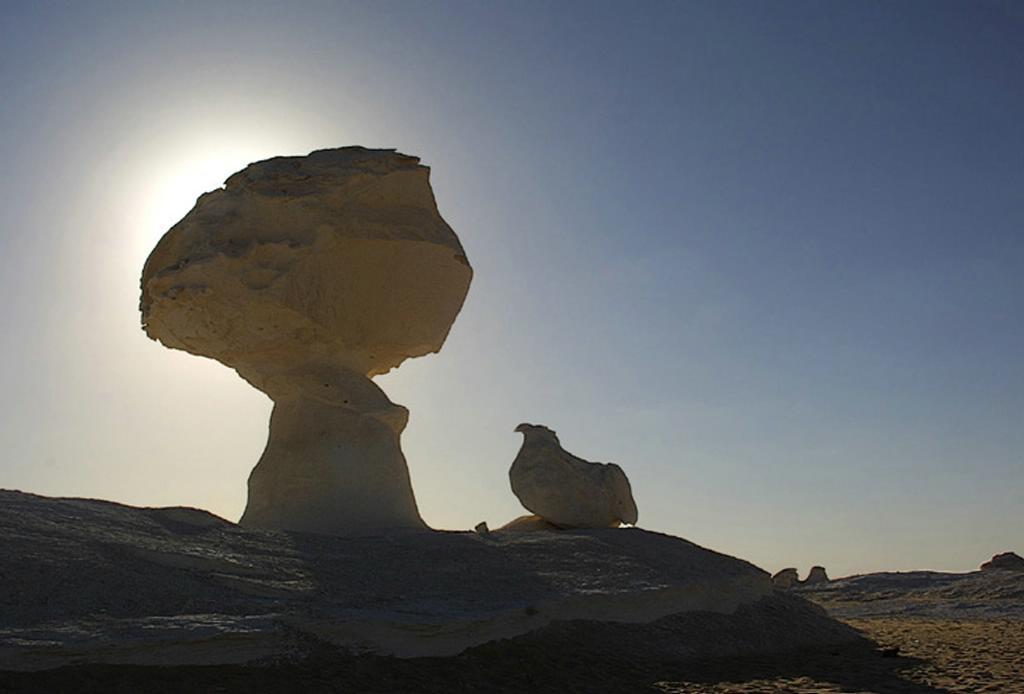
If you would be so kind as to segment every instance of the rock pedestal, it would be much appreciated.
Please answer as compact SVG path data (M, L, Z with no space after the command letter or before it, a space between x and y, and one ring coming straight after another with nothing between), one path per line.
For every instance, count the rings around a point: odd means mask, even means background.
M468 291L472 272L458 238L438 213L425 167L416 158L389 151L350 147L257 162L226 179L226 187L201 196L192 211L166 233L148 258L142 275L142 323L148 335L167 346L219 360L275 401L267 447L249 481L249 501L241 523L252 526L343 535L371 528L425 527L418 514L399 440L409 412L391 401L370 379L400 365L405 359L439 351Z
M240 521L242 525L332 534L385 527L426 527L419 516L399 438L409 417L405 407L393 404L372 381L356 373L340 370L333 378L321 377L293 394L277 394L271 417L268 446L249 477L248 503Z

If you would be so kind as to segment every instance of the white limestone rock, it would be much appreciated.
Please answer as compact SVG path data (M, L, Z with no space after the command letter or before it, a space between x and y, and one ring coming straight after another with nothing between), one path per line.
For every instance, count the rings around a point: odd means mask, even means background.
M399 442L409 411L391 401L369 378L399 366L405 359L439 351L467 294L472 272L458 238L438 213L425 166L416 158L386 150L347 147L314 152L304 157L278 157L255 163L228 178L225 187L201 196L192 210L166 233L149 256L142 274L141 320L146 333L166 346L213 358L232 368L274 401L268 446L249 480L249 500L241 522L246 525L324 533L347 533L369 528L422 527Z
M617 527L621 524L635 524L639 516L627 476L618 465L589 462L573 455L562 448L555 432L548 427L523 423L515 429L524 435L524 442L509 471L512 490L524 507L550 524L563 528L590 528Z

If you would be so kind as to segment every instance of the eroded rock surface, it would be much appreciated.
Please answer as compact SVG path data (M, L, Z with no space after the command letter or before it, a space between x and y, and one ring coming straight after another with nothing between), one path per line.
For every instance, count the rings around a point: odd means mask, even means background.
M255 163L228 178L224 188L202 195L192 210L161 239L146 262L142 276L141 320L148 335L167 346L212 358L232 368L274 401L268 445L249 481L249 502L241 522L247 525L328 533L342 533L388 527L422 527L399 442L409 411L391 401L369 378L399 366L405 359L439 351L467 294L472 272L457 236L439 215L425 167L416 158L391 151L348 147L317 151L303 157L279 157Z
M332 536L248 529L195 510L142 509L96 500L50 498L0 490L0 669L41 669L76 662L150 663L157 664L245 662L261 658L289 657L305 643L349 653L371 652L401 656L452 655L472 646L576 620L622 624L644 624L683 612L730 614L771 594L769 575L752 565L670 536L635 529L562 531L555 533L394 532L373 536ZM661 638L661 627L652 627L651 639Z
M589 462L573 455L562 448L555 432L545 426L522 424L515 429L524 435L524 442L509 471L512 490L524 507L548 523L561 528L594 528L617 527L621 524L635 524L639 516L627 476L618 465Z

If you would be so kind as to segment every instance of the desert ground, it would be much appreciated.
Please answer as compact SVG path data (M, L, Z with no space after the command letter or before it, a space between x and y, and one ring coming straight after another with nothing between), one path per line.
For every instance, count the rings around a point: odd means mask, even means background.
M875 694L908 694L994 692L1013 694L1024 692L1024 621L1017 619L942 619L911 617L875 617L844 620L865 635L867 642L823 651L801 652L778 656L699 663L678 680L657 682L653 690L669 693L764 694L778 693L807 694L821 692L859 692Z

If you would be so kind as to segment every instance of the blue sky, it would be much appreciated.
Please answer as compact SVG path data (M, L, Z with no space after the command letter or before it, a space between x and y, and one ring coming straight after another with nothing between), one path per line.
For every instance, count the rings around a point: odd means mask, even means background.
M496 526L522 512L506 482L522 421L548 424L578 456L620 463L632 479L643 527L670 532L773 569L822 563L835 575L883 569L970 569L999 550L1024 550L1024 47L1024 11L1011 2L341 3L7 3L0 10L0 270L0 384L7 395L0 424L0 487L152 505L193 504L236 519L245 503L245 478L265 443L269 401L220 364L161 348L138 329L138 275L153 243L205 192L254 159L351 144L398 148L428 163L440 210L462 239L477 276L443 352L407 363L379 382L413 413L403 441L422 514L436 527Z

